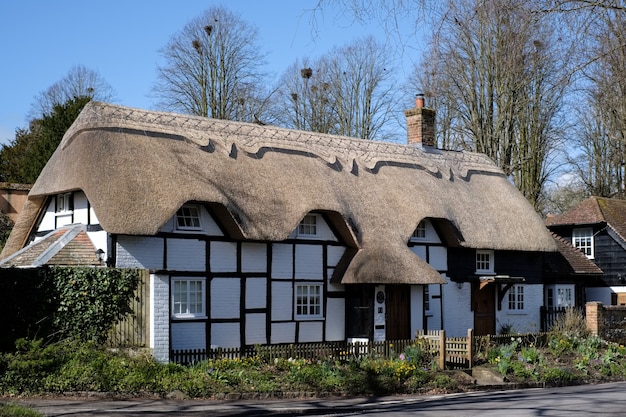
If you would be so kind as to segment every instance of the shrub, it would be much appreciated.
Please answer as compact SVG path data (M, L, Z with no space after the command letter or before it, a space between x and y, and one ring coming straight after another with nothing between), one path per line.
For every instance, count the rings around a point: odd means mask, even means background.
M580 310L573 308L567 308L563 314L559 315L553 324L549 332L551 338L565 339L574 338L586 338L590 336L590 333L586 326L585 318Z

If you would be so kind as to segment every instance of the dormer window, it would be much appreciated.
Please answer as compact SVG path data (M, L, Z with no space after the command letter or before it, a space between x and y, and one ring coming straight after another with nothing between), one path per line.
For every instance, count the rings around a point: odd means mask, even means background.
M298 227L298 237L314 237L318 236L317 215L313 214L307 214L300 223Z
M176 216L176 226L178 230L201 230L200 217L200 211L198 206L194 205L184 205L177 211Z
M582 251L588 258L593 259L594 257L593 232L592 228L580 228L573 230L572 239L572 245Z
M413 233L411 237L412 240L424 240L426 237L426 224L425 220L421 220L416 228Z
M476 273L489 274L494 274L494 252L491 250L476 250Z
M67 213L73 211L73 202L72 193L65 193L56 195L56 200L55 213L60 214Z

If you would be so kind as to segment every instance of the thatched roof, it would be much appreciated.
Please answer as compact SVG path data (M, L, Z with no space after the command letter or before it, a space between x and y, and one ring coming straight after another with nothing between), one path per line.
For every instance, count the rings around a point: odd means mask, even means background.
M284 129L274 127L135 109L91 101L83 110L44 169L31 191L27 205L2 256L23 246L46 195L81 189L85 192L104 230L114 234L153 235L187 201L212 202L231 218L230 232L242 238L277 242L288 237L306 213L313 211L327 212L338 224L343 238L358 251L348 266L342 282L428 282L440 280L439 275L407 248L408 239L422 218L446 219L457 233L453 244L471 248L530 251L555 251L554 241L529 203L511 184L501 170L482 154L446 151Z

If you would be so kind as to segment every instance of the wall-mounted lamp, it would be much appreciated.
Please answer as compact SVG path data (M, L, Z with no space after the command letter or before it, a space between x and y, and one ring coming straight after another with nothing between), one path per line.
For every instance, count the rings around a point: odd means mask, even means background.
M104 263L105 259L105 251L99 248L95 252L97 258L101 265Z
M464 283L462 282L458 282L456 283L458 290L459 288L459 290L463 288Z

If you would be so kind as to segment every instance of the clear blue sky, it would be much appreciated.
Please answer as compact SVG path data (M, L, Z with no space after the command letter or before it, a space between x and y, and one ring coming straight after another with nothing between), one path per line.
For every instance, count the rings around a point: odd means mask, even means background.
M0 7L0 144L7 143L15 137L15 129L28 126L26 117L36 95L64 77L73 66L82 65L97 72L109 83L116 93L116 103L133 107L154 109L154 102L148 95L156 79L156 67L162 62L158 50L166 45L171 36L182 29L185 24L213 5L222 5L258 28L263 51L267 53L268 72L279 74L298 58L322 56L334 46L341 46L358 38L372 34L385 41L384 30L374 23L362 25L337 10L326 9L323 15L317 15L317 32L311 27L311 11L317 0L232 0L228 1L188 0L109 0L97 2L82 0L4 0ZM403 55L402 68L409 68L420 58L414 49ZM414 23L409 20L404 22L407 36L413 35Z

